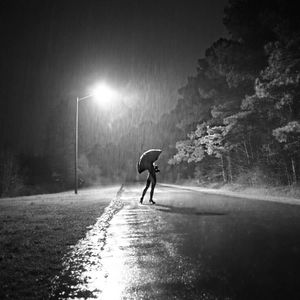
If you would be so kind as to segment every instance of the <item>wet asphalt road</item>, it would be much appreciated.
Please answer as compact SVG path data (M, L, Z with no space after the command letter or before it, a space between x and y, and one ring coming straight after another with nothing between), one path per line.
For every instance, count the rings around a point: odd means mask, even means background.
M158 187L155 192L156 205L149 205L147 198L142 206L138 202L142 187L138 186L126 187L122 194L117 198L89 231L86 238L78 243L65 261L65 271L56 279L53 299L186 299L300 299L300 206L237 198L208 194L170 187Z

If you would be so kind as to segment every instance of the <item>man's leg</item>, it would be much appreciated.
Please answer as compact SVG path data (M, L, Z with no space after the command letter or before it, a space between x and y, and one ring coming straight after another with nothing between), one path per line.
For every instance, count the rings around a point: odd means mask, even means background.
M156 184L156 174L154 173L155 174L151 174L151 184L150 199L150 203L155 204L155 202L153 200L154 189Z
M143 203L143 199L150 185L150 180L149 175L146 182L146 186L143 191L142 196L140 200L140 203Z

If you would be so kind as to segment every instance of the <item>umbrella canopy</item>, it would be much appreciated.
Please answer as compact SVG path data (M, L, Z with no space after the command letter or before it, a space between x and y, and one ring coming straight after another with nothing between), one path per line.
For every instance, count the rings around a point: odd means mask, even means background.
M158 149L150 149L142 154L139 160L137 167L139 173L141 173L146 170L148 170L150 169L152 164L158 159L160 154L161 154L162 150Z

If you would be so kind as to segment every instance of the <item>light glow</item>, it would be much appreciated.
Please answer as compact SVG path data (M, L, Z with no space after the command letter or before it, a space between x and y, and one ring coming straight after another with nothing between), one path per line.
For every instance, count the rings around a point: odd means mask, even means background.
M106 107L111 106L117 98L117 93L110 87L107 84L103 83L98 85L93 89L92 93L93 97L101 106Z

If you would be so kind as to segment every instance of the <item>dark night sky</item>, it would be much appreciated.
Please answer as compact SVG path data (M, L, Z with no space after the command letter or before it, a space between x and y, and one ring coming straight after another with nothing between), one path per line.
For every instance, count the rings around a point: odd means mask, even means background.
M88 93L87 88L99 80L104 80L121 89L136 93L136 100L144 106L151 101L159 114L175 105L177 98L177 89L181 87L189 76L195 73L197 61L203 55L205 50L215 40L227 34L222 24L222 13L227 0L169 1L103 1L99 0L71 1L32 1L2 0L0 5L1 39L0 61L1 65L1 135L2 143L8 142L15 147L37 152L42 146L45 122L52 107L60 101L75 101L76 96L83 96Z

